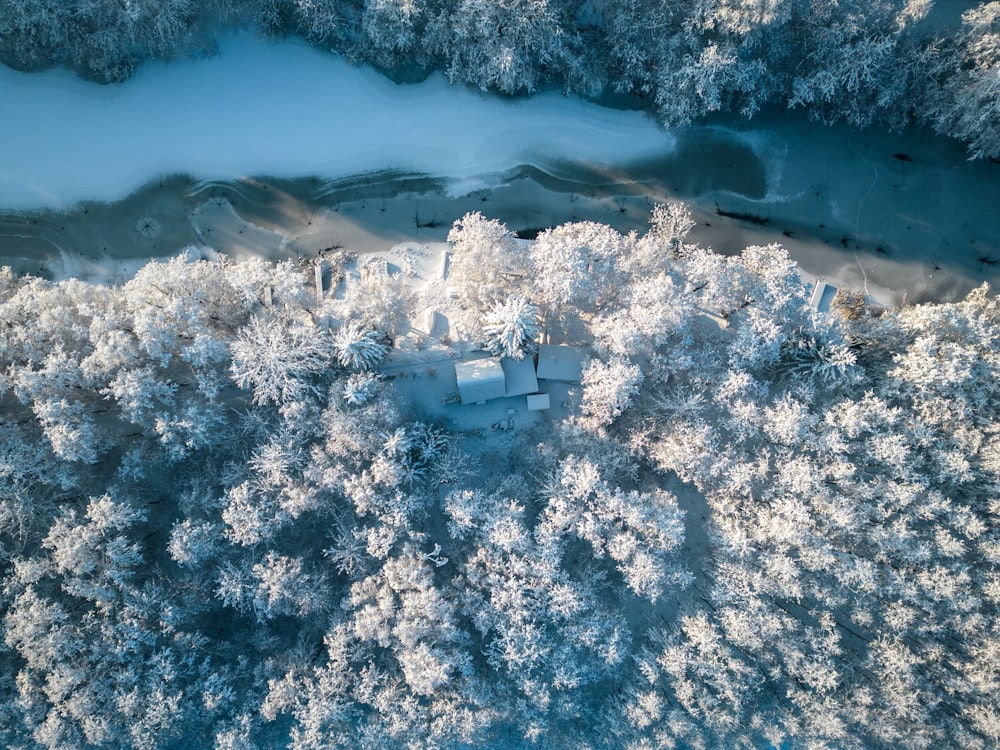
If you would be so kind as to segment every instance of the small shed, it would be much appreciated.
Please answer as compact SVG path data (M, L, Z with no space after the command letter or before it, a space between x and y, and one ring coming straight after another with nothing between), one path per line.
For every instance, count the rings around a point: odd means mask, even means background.
M819 312L829 312L833 300L837 292L837 288L824 281L817 281L814 286L809 302L810 305Z
M564 345L541 345L539 349L537 371L537 379L570 383L581 383L584 355L580 348Z
M505 381L504 372L499 359L493 358L482 359L455 363L455 371L458 388L462 404L480 403L505 396Z
M505 376L505 396L510 397L536 393L538 389L538 383L535 371L535 366L532 357L526 357L522 359L502 358L500 362Z
M550 408L550 395L546 393L527 395L527 407L528 411L542 411Z
M316 297L319 301L323 301L325 290L324 286L326 271L327 273L327 263L325 259L320 259L315 263L314 270Z

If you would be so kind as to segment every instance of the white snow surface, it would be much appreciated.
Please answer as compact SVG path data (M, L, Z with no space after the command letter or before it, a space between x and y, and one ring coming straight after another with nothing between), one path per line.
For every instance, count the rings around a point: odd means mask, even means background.
M337 177L393 169L453 179L465 189L473 182L522 164L566 160L597 165L619 165L672 152L676 140L643 114L609 109L572 97L547 92L524 100L503 100L451 86L440 73L414 85L397 85L369 68L354 68L341 59L290 41L273 42L245 33L225 38L212 58L146 64L126 83L105 86L87 82L62 69L28 74L0 66L0 207L10 209L62 208L82 200L112 200L123 196L160 175L184 173L201 178L230 179L248 175Z

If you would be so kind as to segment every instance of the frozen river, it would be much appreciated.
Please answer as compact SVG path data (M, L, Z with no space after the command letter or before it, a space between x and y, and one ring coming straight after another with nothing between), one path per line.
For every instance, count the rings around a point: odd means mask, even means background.
M369 69L361 69L297 43L268 43L246 34L226 39L217 57L143 66L134 78L120 85L101 86L83 81L64 71L24 74L0 67L5 115L0 130L0 208L53 208L85 199L107 200L120 197L160 174L185 173L200 177L231 178L247 175L340 177L364 172L404 170L463 180L501 172L523 163L558 159L608 165L661 156L671 151L675 139L640 114L597 107L576 99L547 93L524 101L503 101L450 87L440 74L414 85L397 85Z

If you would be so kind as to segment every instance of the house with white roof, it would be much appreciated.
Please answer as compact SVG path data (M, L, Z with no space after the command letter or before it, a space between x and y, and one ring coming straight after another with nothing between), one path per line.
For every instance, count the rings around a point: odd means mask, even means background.
M537 370L534 358L526 357L522 359L487 357L455 363L455 373L461 404L480 404L494 399L527 396L529 411L549 409L549 399L547 394L540 394L539 380L567 383L580 383L585 355L580 348L569 346L542 345L539 352Z
M482 403L493 399L505 397L506 391L504 371L498 358L486 358L455 363L455 371L461 403L465 404Z
M536 376L534 361L530 356L520 360L491 357L455 363L455 370L460 399L463 404L480 403L493 399L538 393L538 381Z

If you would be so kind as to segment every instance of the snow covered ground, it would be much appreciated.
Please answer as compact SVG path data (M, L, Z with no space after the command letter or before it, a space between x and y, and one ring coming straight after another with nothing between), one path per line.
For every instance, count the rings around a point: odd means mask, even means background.
M82 81L62 70L29 75L0 67L0 89L8 115L0 124L0 263L28 272L109 280L127 277L141 259L172 254L191 244L234 255L310 256L335 246L372 253L406 240L441 241L454 220L474 209L526 235L570 220L595 220L625 231L644 229L653 204L675 197L690 202L699 225L691 237L724 252L737 252L748 243L782 242L808 275L869 292L887 303L955 299L985 280L1000 283L1000 233L995 208L1000 202L998 165L965 162L961 145L919 131L901 134L822 127L793 114L761 114L749 124L729 117L669 134L642 113L613 110L550 92L513 102L450 87L440 74L414 85L400 85L294 42L269 42L244 34L225 39L216 58L147 65L125 84L104 87Z

